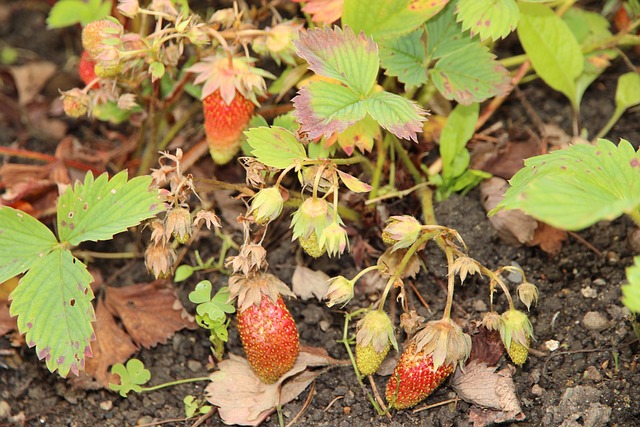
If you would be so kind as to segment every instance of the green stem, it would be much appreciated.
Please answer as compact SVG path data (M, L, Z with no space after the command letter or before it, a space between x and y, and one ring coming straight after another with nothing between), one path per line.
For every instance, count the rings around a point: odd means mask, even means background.
M379 270L379 266L377 265L373 265L371 266L366 268L361 271L355 276L350 280L355 283L358 280L365 274L371 271L375 270Z
M164 150L177 134L190 120L195 113L200 110L201 106L197 103L193 103L195 104L187 111L185 115L172 126L163 138L158 145L158 151Z
M375 145L377 149L377 155L376 164L372 174L371 183L373 188L369 194L369 200L370 200L376 197L378 193L383 169L386 158L386 154L387 148L386 140L379 140Z
M447 298L442 319L445 320L449 320L451 316L451 311L453 303L453 299L455 284L455 279L456 275L453 274L453 254L450 246L446 245L445 244L444 249L447 261L448 272L447 279Z
M381 308L383 307L387 297L393 285L400 277L404 271L409 262L411 258L417 251L421 246L433 237L433 232L424 232L411 246L407 251L397 268L395 274L389 278L382 295L378 303L378 307Z
M76 257L84 259L131 259L136 258L141 256L133 252L119 252L107 253L99 252L84 250L79 250L73 252Z
M141 392L148 392L153 391L167 387L188 383L194 382L205 381L210 381L210 377L200 377L190 378L179 380L168 382L154 386L148 387L141 387Z
M392 140L396 152L414 181L417 184L425 181L425 179L421 173L416 167L401 143L400 140L394 137Z
M598 133L595 139L604 137L607 134L620 118L623 114L625 110L624 108L616 108L614 112L608 121Z
M510 57L502 59L499 62L506 68L514 68L519 66L527 60L527 55L525 54L520 54L522 55L517 55Z

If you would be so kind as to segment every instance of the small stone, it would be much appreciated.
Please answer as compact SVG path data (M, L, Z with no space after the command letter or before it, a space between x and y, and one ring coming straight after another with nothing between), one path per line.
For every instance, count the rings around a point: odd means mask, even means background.
M195 372L201 371L202 369L202 363L196 360L188 360L187 363L187 367L190 371Z
M473 309L477 312L483 313L487 311L487 306L486 302L480 299L476 300L475 300L473 304Z
M594 299L597 298L598 292L597 294L597 290L589 286L586 287L581 289L581 294L586 298L590 298Z
M536 396L541 396L545 393L545 389L538 385L539 384L534 384L531 389L531 393Z
M1 402L0 400L0 419L5 419L10 417L11 415L11 410L10 406L7 401L2 400Z
M634 253L640 253L640 228L637 228L629 234L628 241L630 247Z
M149 415L145 415L147 416L140 417L136 422L136 426L137 425L151 424L153 421L153 417Z
M582 376L586 379L587 379L591 380L595 382L600 382L603 378L601 374L595 366L589 366Z
M327 320L321 320L319 323L320 329L324 332L326 332L331 326L331 322Z
M606 258L610 265L611 264L615 264L620 261L620 257L618 253L611 251L607 251L605 255Z
M605 280L601 278L596 278L598 279L593 280L593 284L597 286L604 286L606 285L606 281Z
M609 322L606 316L599 312L591 311L586 313L582 320L582 324L585 329L593 331L602 331L606 329L610 326Z
M556 340L546 340L544 344L548 351L552 352L558 349L559 345L559 342Z
M99 406L102 410L107 411L111 410L113 407L113 403L111 400L107 400L99 403Z
M350 406L347 406L343 407L343 413L346 415L350 415L351 413L351 408Z

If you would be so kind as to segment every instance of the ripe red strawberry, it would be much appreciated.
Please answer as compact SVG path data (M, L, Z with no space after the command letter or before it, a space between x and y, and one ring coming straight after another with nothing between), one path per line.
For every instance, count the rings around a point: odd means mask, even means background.
M294 365L299 352L299 340L297 327L281 296L279 296L275 305L268 296L263 295L259 306L253 305L237 313L237 324L243 347L250 365L258 377L267 384L273 384L285 373L289 371Z
M81 55L78 67L78 72L81 79L86 86L93 81L97 77L95 71L95 67L96 63L92 59L90 55L87 51L83 51ZM99 87L99 84L94 84L93 88Z
M217 90L203 99L204 124L207 140L211 155L214 161L218 164L224 164L230 161L240 149L242 133L246 129L255 108L255 104L237 92L229 104L225 102L221 95L220 90Z
M409 408L415 405L424 399L436 389L454 370L454 364L442 364L434 371L433 354L425 349L418 352L416 343L412 341L401 356L387 385L386 392L386 398L392 408L401 409Z

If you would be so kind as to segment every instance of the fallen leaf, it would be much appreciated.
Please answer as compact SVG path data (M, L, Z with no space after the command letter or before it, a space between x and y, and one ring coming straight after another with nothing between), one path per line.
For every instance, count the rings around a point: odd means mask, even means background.
M91 358L86 359L85 372L93 377L104 387L108 387L109 382L115 382L115 380L109 371L110 367L117 363L122 363L128 359L138 348L132 341L130 337L124 330L119 327L110 311L107 308L102 300L98 300L96 308L96 320L94 324L94 328L96 339L91 345L93 354Z
M522 211L517 210L502 210L488 220L496 230L499 237L507 243L514 245L521 245L532 241L537 227L538 223L535 219L529 216ZM480 185L481 203L486 211L493 209L504 197L506 191L509 186L505 179L497 177L493 177L484 181Z
M205 391L208 402L218 407L218 411L223 422L228 425L239 425L256 426L263 422L274 411L276 406L284 405L298 396L323 370L310 370L309 368L325 367L350 364L350 361L341 361L329 357L323 349L307 347L301 347L299 355L293 368L279 379L276 383L268 385L262 382L253 372L245 358L229 353L229 359L224 360L218 364L219 370L210 375L211 383L206 387Z
M317 271L297 264L292 277L292 288L293 292L304 300L307 300L315 296L319 300L323 300L326 295L328 288L328 282L330 278L327 274L321 271Z
M538 226L536 229L534 237L528 244L532 246L538 246L547 253L553 255L557 255L561 250L563 242L567 239L568 233L565 231L554 227L545 223L538 222Z
M478 169L488 172L495 176L506 179L510 179L515 173L524 167L524 160L530 157L542 154L540 141L534 133L527 129L517 128L509 129L508 135L504 138L498 138L498 144L486 144L478 145L477 149L472 153L471 168Z
M161 343L165 343L174 333L184 328L194 329L196 325L192 318L188 315L177 298L173 289L169 288L164 281L156 281L148 284L139 284L118 288L108 287L106 291L105 304L111 313L120 318L125 329L136 344L149 348Z
M4 300L0 300L0 336L4 335L17 329L17 317L10 317L9 305L8 301Z
M461 369L457 369L452 379L451 386L462 399L472 404L486 408L493 409L493 411L481 410L471 411L470 418L473 422L475 427L482 427L493 423L511 421L522 421L525 417L517 398L512 377L514 368L510 366L497 372L495 367L490 367L485 364L473 361Z
M25 105L32 101L45 85L47 81L56 72L56 65L50 62L42 61L38 61L19 66L14 66L9 68L14 80L18 93L20 105Z
M477 363L484 363L488 366L495 366L504 352L505 349L498 331L492 331L483 326L478 329L478 332L472 335L472 348L468 359L468 363L474 361Z

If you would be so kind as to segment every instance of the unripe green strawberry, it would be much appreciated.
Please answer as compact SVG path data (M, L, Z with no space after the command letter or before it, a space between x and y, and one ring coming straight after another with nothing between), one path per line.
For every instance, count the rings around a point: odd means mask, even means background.
M115 63L106 65L100 63L96 63L94 69L96 76L103 78L114 78L121 74L123 69L122 64Z
M258 377L266 384L273 384L284 374L290 370L294 365L299 353L299 339L297 327L281 296L277 297L276 304L268 295L262 295L259 305L251 305L237 314L237 325L248 362Z
M217 90L203 99L204 124L207 142L209 147L211 156L216 164L224 164L229 162L236 154L240 149L242 139L242 135L250 120L255 108L255 104L250 100L246 98L236 91L235 95L228 105L222 97L220 90Z
M388 341L382 352L378 352L374 349L373 342L370 342L367 346L356 345L356 365L360 373L364 375L370 375L376 372L388 353L391 347L391 343Z
M309 236L305 238L303 237L299 238L300 245L305 252L309 255L315 258L319 258L321 256L326 252L326 248L319 246L318 237L314 230Z
M424 399L436 389L454 370L454 364L443 364L434 370L433 358L433 354L424 349L418 353L416 343L412 342L405 350L401 356L390 378L386 388L386 398L392 408L401 409L411 408Z
M526 362L529 351L530 339L528 336L526 339L526 346L514 340L511 341L510 346L507 351L510 358L515 365L522 366Z

